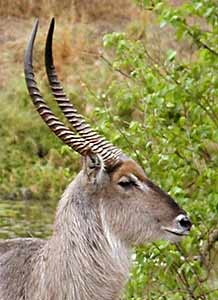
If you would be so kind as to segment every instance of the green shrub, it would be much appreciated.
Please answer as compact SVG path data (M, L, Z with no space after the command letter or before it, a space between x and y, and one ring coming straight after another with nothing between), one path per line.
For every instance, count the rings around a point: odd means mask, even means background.
M96 112L98 117L99 130L107 134L126 152L143 166L148 176L174 197L189 213L194 224L191 234L179 245L169 245L165 243L159 243L136 250L135 260L130 282L125 293L125 299L166 299L170 300L195 299L209 299L213 300L218 297L216 276L217 260L216 254L218 234L216 234L218 210L218 178L217 174L218 160L218 26L218 7L214 1L190 1L180 6L170 5L163 1L137 1L144 9L151 11L154 24L158 21L160 34L164 40L166 31L171 33L178 42L174 48L165 47L158 49L153 45L149 44L144 33L138 39L126 33L112 33L104 36L104 45L107 51L105 61L117 72L117 76L111 81L106 90L99 93L95 98L98 108ZM186 55L182 55L180 49L187 47ZM93 102L93 96L87 91L89 97ZM113 128L122 128L120 133ZM162 52L157 56L157 51Z

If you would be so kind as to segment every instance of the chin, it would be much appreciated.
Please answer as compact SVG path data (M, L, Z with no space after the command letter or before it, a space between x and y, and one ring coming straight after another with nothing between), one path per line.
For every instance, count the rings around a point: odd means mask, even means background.
M186 235L178 235L173 233L167 232L166 232L162 238L164 240L168 241L172 243L176 243L181 241Z

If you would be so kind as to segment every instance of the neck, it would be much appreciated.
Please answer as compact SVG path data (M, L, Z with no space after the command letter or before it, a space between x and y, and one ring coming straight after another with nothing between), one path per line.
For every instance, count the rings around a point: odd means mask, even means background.
M104 221L104 212L100 207L96 208L89 202L89 206L75 191L75 185L73 194L70 193L72 187L69 186L60 203L56 218L54 233L44 249L43 257L44 269L45 274L42 279L46 281L46 286L51 286L50 293L48 287L46 293L54 296L50 299L105 300L117 300L128 278L129 268L129 249L111 233L108 226ZM51 296L42 298L47 300ZM76 197L80 197L79 201ZM83 207L80 206L83 202Z

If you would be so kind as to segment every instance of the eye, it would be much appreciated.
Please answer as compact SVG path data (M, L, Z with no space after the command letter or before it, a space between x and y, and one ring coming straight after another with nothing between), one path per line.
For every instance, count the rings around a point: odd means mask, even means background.
M124 189L129 189L135 187L139 186L138 185L135 181L128 177L121 177L118 183L119 187L120 186Z

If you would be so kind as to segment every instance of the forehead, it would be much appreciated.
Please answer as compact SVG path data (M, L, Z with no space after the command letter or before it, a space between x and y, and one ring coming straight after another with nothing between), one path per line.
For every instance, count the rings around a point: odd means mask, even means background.
M112 181L117 182L123 176L127 176L131 174L132 174L137 177L140 181L144 183L151 193L150 195L153 195L152 199L159 199L163 200L162 203L167 203L170 207L174 209L177 214L180 213L185 213L176 203L171 197L171 196L164 192L161 188L156 185L150 180L146 176L142 168L135 162L131 160L126 160L113 172L112 177Z
M147 178L143 170L135 161L131 160L126 160L112 173L112 181L116 181L120 179L123 176L129 176L127 175L132 174L135 176L141 181L146 181Z

